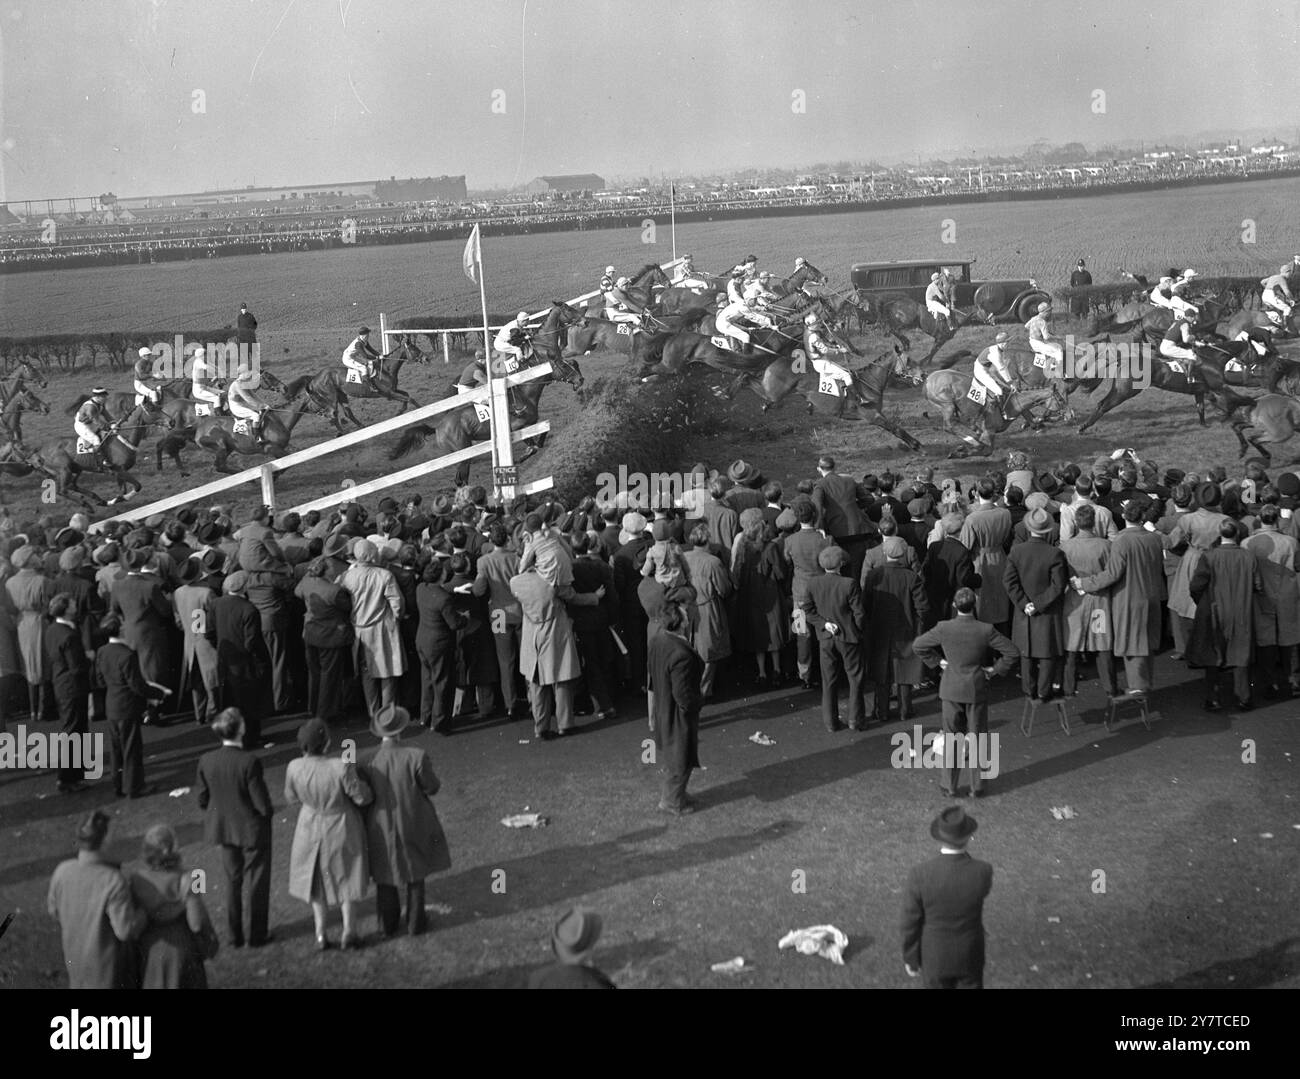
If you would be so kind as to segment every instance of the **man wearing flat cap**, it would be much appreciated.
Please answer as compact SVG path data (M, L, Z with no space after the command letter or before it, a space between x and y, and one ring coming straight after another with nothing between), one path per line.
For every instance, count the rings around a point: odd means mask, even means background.
M831 733L844 728L839 718L838 693L841 670L848 694L848 726L854 731L866 728L863 689L863 657L864 635L861 594L857 581L853 577L842 575L848 556L840 546L826 546L816 555L822 574L807 580L803 587L800 605L808 625L815 630L820 652L820 665L822 681L822 716L826 729Z
M1022 688L1026 697L1051 700L1065 643L1063 605L1069 574L1067 561L1060 549L1051 545L1048 540L1053 524L1050 514L1042 508L1030 511L1023 520L1030 537L1027 542L1013 546L1007 558L1003 582L1013 609L1012 641L1020 652Z
M958 805L943 810L931 824L931 836L940 843L939 855L911 869L905 886L901 923L905 971L912 977L922 976L926 988L983 988L985 937L982 922L982 906L992 887L993 869L990 863L972 858L966 849L978 823Z
M557 961L531 974L528 981L528 989L615 989L614 984L602 973L590 964L591 955L600 937L602 926L601 917L597 914L576 908L566 912L552 930L551 943Z

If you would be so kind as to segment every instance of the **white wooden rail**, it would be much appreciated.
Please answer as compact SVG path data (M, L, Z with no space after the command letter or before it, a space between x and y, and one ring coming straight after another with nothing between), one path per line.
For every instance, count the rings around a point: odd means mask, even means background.
M335 438L168 497L90 524L90 531L98 532L107 524L122 520L138 520L197 502L251 482L260 482L263 503L275 506L274 474L410 425L487 398L490 390L484 386L470 391L423 406ZM407 481L413 475L422 475L491 451L491 440L481 444L458 453L424 462L419 465L340 492L342 497L324 504L332 505L356 496L364 487L367 493ZM506 386L518 385L552 374L550 363L544 363L505 377ZM532 493L525 487L520 487L522 493Z

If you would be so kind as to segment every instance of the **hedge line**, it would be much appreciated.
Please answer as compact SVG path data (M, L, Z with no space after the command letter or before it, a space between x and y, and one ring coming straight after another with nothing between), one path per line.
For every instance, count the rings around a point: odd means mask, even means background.
M82 354L89 354L90 364L94 365L100 355L107 356L110 367L129 367L139 347L150 347L161 342L172 343L178 333L186 342L223 343L234 338L236 330L228 326L220 329L195 329L62 334L46 334L15 336L0 336L0 361L7 370L25 360L34 361L44 366L55 364L62 368L73 369Z
M1126 281L1076 287L1065 286L1054 290L1054 296L1068 302L1078 298L1085 299L1090 310L1097 311L1111 310L1138 299L1147 289L1136 282ZM1256 305L1250 301L1258 298L1262 291L1260 278L1255 276L1220 276L1197 278L1194 290L1197 295L1222 297L1233 310Z

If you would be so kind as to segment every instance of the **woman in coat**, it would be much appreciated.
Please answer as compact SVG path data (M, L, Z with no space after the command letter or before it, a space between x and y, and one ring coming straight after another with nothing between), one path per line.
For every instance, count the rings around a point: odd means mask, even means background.
M369 876L364 824L359 807L370 804L373 791L351 763L325 757L330 745L330 734L323 721L314 718L301 725L297 737L302 756L288 764L285 780L285 802L301 805L294 833L289 872L289 895L312 904L317 949L325 950L333 946L326 933L327 907L342 906L342 949L360 947L361 939L355 928L356 904L367 897Z
M147 918L147 923L138 940L142 989L207 989L208 985L204 962L216 955L218 940L202 898L193 888L191 871L182 868L175 834L168 825L160 824L148 829L143 840L141 854L145 866L131 873L128 880L134 902Z
M695 609L693 645L704 665L700 689L705 702L713 696L718 663L732 655L731 636L725 601L733 594L732 580L725 566L709 549L710 533L707 525L696 525L690 535L690 546L683 555L689 582L695 591Z
M1276 506L1266 505L1259 510L1259 529L1241 544L1255 557L1264 589L1256 596L1253 616L1258 669L1267 695L1274 696L1281 692L1294 695L1294 648L1300 641L1300 580L1297 576L1297 540L1279 531L1280 512Z
M740 514L740 529L732 548L731 576L735 583L735 650L753 652L757 667L757 685L764 688L768 683L768 664L770 658L773 685L782 681L781 652L789 642L791 610L787 568L780 548L775 539L775 529L768 525L760 509L750 507Z
M451 867L446 839L432 800L441 785L425 748L400 744L399 740L411 717L407 709L396 707L384 710L371 722L371 732L383 741L365 760L361 769L375 796L365 812L370 874L377 887L377 911L382 935L386 938L396 935L400 921L401 888L406 888L407 930L410 935L422 934L428 926L425 911L425 877Z
M467 616L456 608L446 584L450 577L448 560L434 558L424 568L421 581L416 590L416 605L418 620L415 642L421 668L421 703L420 724L444 734L449 734L453 712L456 666L457 632L467 620Z
M912 649L912 641L922 633L928 610L928 602L921 578L915 571L901 564L908 551L907 542L897 535L886 537L882 545L885 563L870 570L863 583L862 596L867 642L866 656L868 678L875 683L875 717L882 722L887 719L891 688L896 686L901 720L912 718L912 688L924 678L924 664Z
M405 672L405 660L398 623L403 613L401 593L392 574L378 565L377 548L368 539L354 541L352 548L353 563L337 583L350 594L352 605L351 619L355 637L353 646L357 672L361 678L369 712L372 717L382 708L395 703L396 682Z
M48 606L55 593L53 583L40 572L36 548L26 544L10 555L10 561L16 572L3 583L17 615L17 637L28 687L29 708L32 719L44 718L53 703L46 677L44 642Z

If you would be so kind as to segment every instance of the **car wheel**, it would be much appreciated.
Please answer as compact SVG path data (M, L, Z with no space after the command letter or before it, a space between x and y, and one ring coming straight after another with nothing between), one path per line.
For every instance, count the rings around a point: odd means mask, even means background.
M1017 310L1017 318L1023 323L1027 322L1037 314L1037 308L1038 304L1045 301L1051 303L1050 297L1044 293L1036 293L1025 297L1019 303Z
M996 317L1005 311L1009 302L1007 291L1001 284L994 282L985 282L976 289L973 298L973 305L984 317Z

